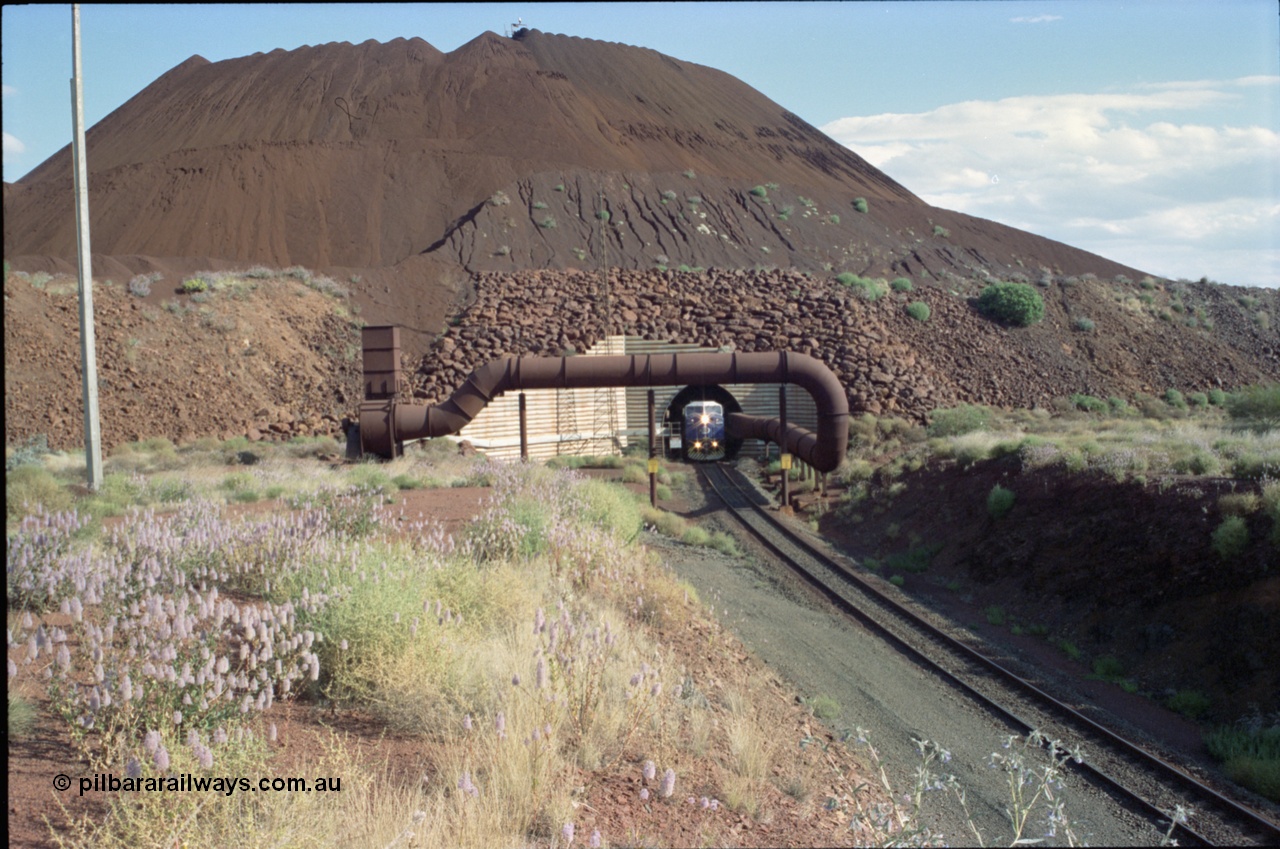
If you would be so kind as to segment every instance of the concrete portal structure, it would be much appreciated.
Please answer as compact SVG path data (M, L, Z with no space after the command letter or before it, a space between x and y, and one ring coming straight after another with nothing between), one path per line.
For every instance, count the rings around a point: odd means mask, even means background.
M492 400L470 423L448 439L466 440L489 456L502 459L520 458L519 396L525 394L530 460L543 460L558 456L616 455L633 446L642 453L647 449L647 390L646 386L598 388L540 389L506 393ZM722 392L732 398L725 411L769 418L779 415L778 384L769 384L715 384L715 396L707 396L725 403ZM644 354L717 353L716 349L701 348L697 345L646 340L638 337L610 336L578 357ZM669 453L670 435L680 436L679 420L685 398L700 397L700 387L654 387L659 420L659 454ZM787 384L788 422L812 430L817 428L817 410L811 395L799 386ZM745 456L763 456L766 443L755 438L741 441L738 453Z

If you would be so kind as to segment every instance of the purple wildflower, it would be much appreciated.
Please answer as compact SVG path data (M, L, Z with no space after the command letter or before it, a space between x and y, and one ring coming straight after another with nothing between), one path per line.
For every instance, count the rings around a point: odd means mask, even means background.
M169 768L170 762L169 754L162 744L156 750L154 754L154 763L157 770L163 772Z
M594 829L589 840L589 845L590 849L600 849L602 842L601 834L599 829Z
M570 822L571 823L565 823L562 829L561 834L565 842L565 846L569 846L573 843L575 827L574 824Z
M660 791L663 798L670 798L673 794L675 789L676 773L671 767L665 770L660 787Z
M651 760L646 760L642 768L642 773L645 781L651 781L655 779L656 773L656 764Z

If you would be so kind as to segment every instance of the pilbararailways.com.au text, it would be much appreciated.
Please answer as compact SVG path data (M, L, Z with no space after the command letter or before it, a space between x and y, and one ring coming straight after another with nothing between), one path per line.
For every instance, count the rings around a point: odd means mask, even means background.
M90 777L78 778L80 795L90 792L214 792L230 797L236 792L341 792L341 777L318 777L311 779L299 777L262 778L255 782L248 778L218 777L187 773L164 777L118 777L110 773L97 773ZM68 789L70 781L61 786L58 778L67 779L63 774L55 778L55 788Z

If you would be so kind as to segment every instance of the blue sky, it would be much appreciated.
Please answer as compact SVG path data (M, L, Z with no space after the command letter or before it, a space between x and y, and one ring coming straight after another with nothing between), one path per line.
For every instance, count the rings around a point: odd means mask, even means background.
M212 61L309 44L419 36L447 53L487 29L500 33L516 19L541 30L638 45L727 71L844 143L931 203L1024 228L1167 277L1209 278L1244 285L1280 285L1280 13L1275 0L1212 0L1141 2L1074 0L1067 2L869 2L581 4L85 5L81 11L87 123L100 120L169 69L196 53ZM4 180L18 179L70 141L71 6L7 6L3 6Z

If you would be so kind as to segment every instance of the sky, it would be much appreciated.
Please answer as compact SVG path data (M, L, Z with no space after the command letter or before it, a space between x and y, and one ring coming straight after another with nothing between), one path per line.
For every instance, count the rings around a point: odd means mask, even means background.
M502 34L515 22L544 31L637 45L730 73L847 146L931 204L1002 222L1088 250L1159 276L1280 287L1280 5L1274 0L1213 0L989 2L941 2L83 5L81 12L85 118L90 127L170 69L196 53L211 61L320 43L417 36L448 53L487 30ZM3 6L3 180L18 180L71 141L72 14L70 5Z

